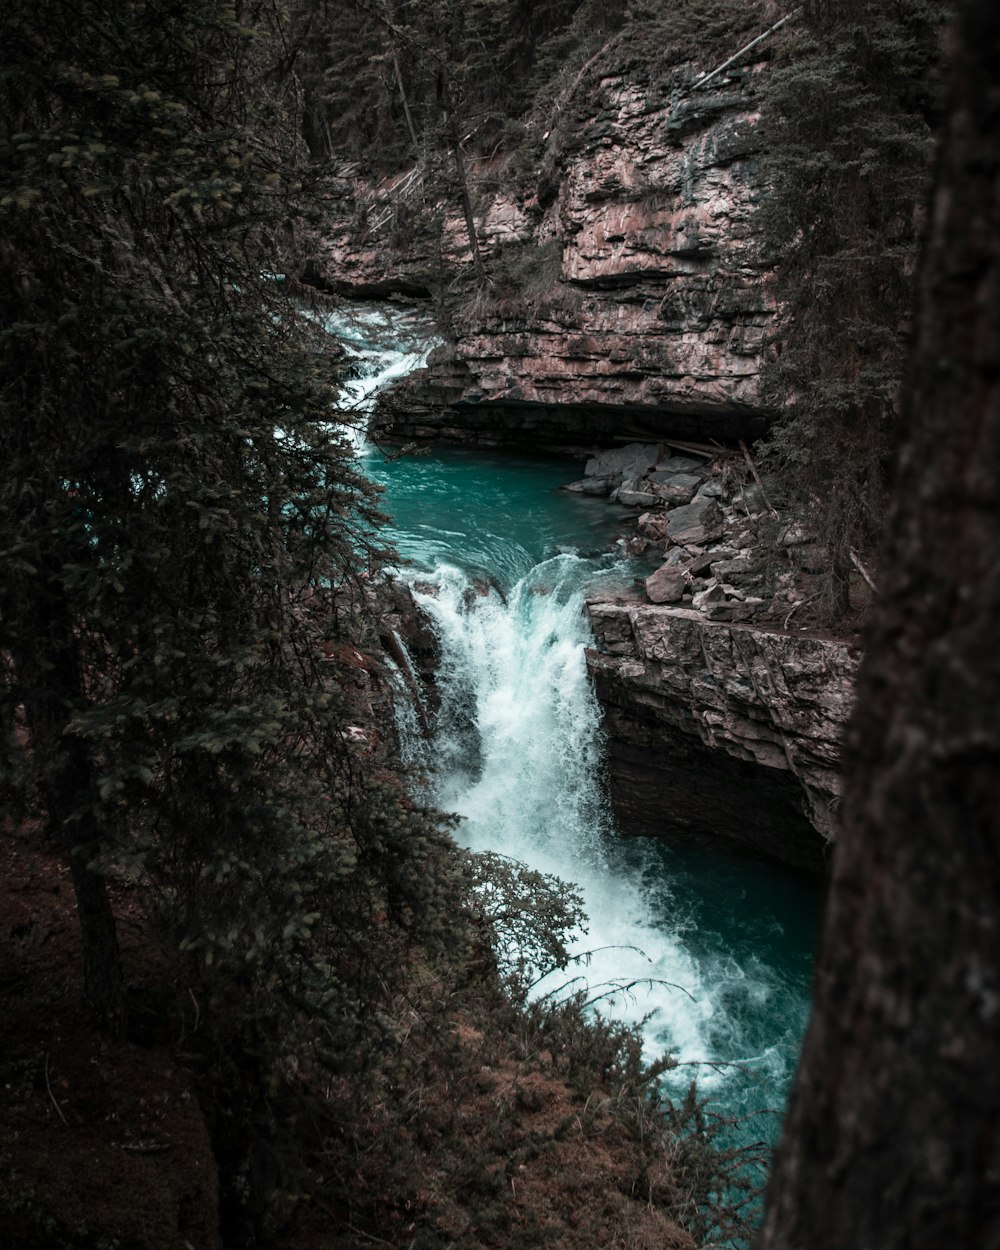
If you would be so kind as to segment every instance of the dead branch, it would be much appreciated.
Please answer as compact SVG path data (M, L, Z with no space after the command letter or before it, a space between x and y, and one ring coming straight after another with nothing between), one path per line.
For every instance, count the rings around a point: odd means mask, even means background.
M50 1099L65 1127L69 1127L68 1122L52 1091L49 1075L49 1055L46 1051L44 1069L44 1074L47 1091Z
M854 549L850 547L849 552L850 559L865 581L871 589L873 593L878 594L876 585L862 563Z
M799 608L817 599L823 592L819 591L803 599L799 600L794 603L784 619L782 628L787 629L792 616Z
M767 497L763 484L749 450L745 442L740 440L739 445L742 451L744 458L761 493L761 497L773 519L779 520L779 513L771 504Z

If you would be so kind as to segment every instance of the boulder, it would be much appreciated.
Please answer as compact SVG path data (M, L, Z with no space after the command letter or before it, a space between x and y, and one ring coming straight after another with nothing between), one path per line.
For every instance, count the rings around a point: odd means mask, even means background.
M706 469L704 460L695 457L679 455L672 455L666 460L656 464L656 471L673 474L678 473L695 473L700 478L705 476Z
M707 553L711 561L731 560L745 553L742 548L737 548L727 544L721 543L717 543L711 547Z
M606 476L598 476L586 478L572 482L562 487L563 490L575 493L580 493L588 495L605 495L610 494L616 484L615 480Z
M715 606L725 602L725 594L721 586L714 583L704 590L695 594L692 601L692 607L700 611L706 611Z
M645 537L655 541L664 541L667 536L667 514L659 510L659 512L647 512L640 515L637 525L638 532Z
M651 483L677 486L683 488L689 488L693 491L697 490L701 482L701 478L694 474L686 473L665 471L659 469L646 475Z
M664 563L667 566L681 568L690 571L693 567L692 556L686 547L679 546L673 546L666 555Z
M706 572L710 569L711 565L717 558L714 553L704 551L692 545L687 548L691 551L690 564L691 573L702 574Z
M618 490L617 502L625 506L634 507L649 507L658 503L658 496L650 491L641 489L641 483L631 483L624 485Z
M665 564L645 579L645 588L650 601L654 603L672 603L680 600L687 586L687 580L681 569Z
M689 504L674 509L669 512L667 520L667 534L673 542L683 545L690 543L705 543L721 537L723 532L723 517L721 511L715 501L709 498L695 500Z
M655 493L668 501L676 503L687 503L691 501L697 491L700 479L690 474L674 474L662 472L655 472L648 477L651 487Z
M743 605L737 605L728 601L722 601L707 605L704 610L706 618L710 621L716 622L721 621L728 622L733 620L736 607Z
M713 576L739 587L758 586L763 578L759 564L744 557L738 557L734 559L716 559L711 566Z
M585 463L585 477L608 477L616 484L628 479L642 478L655 465L661 449L659 445L632 443L619 448L609 449L600 452Z

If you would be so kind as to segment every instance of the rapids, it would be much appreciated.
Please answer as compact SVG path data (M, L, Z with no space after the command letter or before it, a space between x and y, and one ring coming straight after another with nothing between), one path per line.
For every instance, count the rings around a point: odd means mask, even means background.
M744 856L617 836L603 786L601 713L588 679L583 649L591 643L584 598L631 582L639 571L619 540L624 509L558 488L581 474L582 466L564 459L446 450L388 459L368 444L358 448L370 476L381 485L401 568L440 640L440 707L430 741L402 724L408 758L428 775L437 804L461 817L457 838L472 849L498 851L579 886L589 920L575 941L575 964L539 985L538 992L559 994L586 987L596 1009L640 1027L650 1059L669 1049L679 1064L663 1078L674 1093L682 1093L693 1076L719 1112L741 1119L733 1138L740 1143L773 1139L804 1031L819 903L816 883ZM363 406L380 385L422 362L432 340L414 342L413 323L388 319L390 342L373 343L364 325L348 344L359 365L347 402Z
M679 1093L693 1077L726 1114L763 1116L748 1132L770 1137L796 1059L806 1016L818 901L816 884L777 867L722 851L706 851L617 837L603 786L601 713L587 675L584 650L591 643L584 598L631 581L637 570L615 542L620 516L608 505L557 490L578 471L564 462L442 451L383 464L370 456L369 473L386 486L386 502L416 599L431 621L441 647L440 708L430 743L412 731L407 737L410 760L430 773L438 805L461 816L458 838L471 849L499 851L580 887L590 922L573 947L580 957L575 967L541 984L540 993L555 989L555 980L602 997L598 1009L641 1027L650 1059L668 1048L681 1064L666 1079Z

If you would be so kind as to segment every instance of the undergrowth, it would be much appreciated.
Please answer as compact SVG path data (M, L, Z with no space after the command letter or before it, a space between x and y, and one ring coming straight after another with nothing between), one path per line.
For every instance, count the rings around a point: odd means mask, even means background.
M669 1055L650 1065L643 1058L640 1030L595 1014L584 991L561 998L532 996L538 978L571 963L567 945L581 918L579 897L571 887L502 857L461 852L465 879L464 919L473 935L460 964L427 961L413 968L407 993L393 1004L392 1047L386 1047L364 1079L328 1074L317 1099L318 1070L300 1072L299 1092L308 1126L307 1179L287 1247L297 1246L305 1228L337 1225L348 1246L376 1242L418 1250L457 1246L529 1250L542 1244L576 1250L595 1245L645 1247L740 1243L751 1231L756 1207L744 1172L745 1152L724 1144L727 1124L711 1116L693 1084L679 1102L664 1096L660 1077L675 1065Z

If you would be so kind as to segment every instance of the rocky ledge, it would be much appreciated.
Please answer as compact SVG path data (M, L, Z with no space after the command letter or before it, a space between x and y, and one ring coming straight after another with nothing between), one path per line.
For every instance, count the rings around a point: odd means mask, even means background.
M768 426L759 390L766 338L775 315L768 262L762 258L753 223L759 192L757 82L763 63L736 66L706 91L697 86L708 65L676 65L665 82L653 83L611 73L567 107L566 123L549 134L533 188L500 176L489 161L476 168L478 244L491 275L489 285L452 306L440 328L449 341L432 354L426 370L409 378L381 405L374 420L380 436L488 445L545 440L577 443L626 433L754 439ZM413 246L403 254L392 246L393 223L402 211L412 211L422 171L417 167L385 189L357 191L363 233L331 229L316 277L341 292L366 295L420 290L420 272L430 273L430 259ZM471 273L465 226L457 204L443 207L444 223L436 247L458 275Z
M764 498L749 455L693 446L637 443L599 453L587 461L585 477L565 489L607 497L632 510L636 531L628 545L658 567L637 584L632 598L588 603L596 643L587 658L606 720L612 795L623 832L735 844L802 869L821 869L835 826L835 811L840 792L840 744L849 714L860 651L855 642L822 635L808 616L819 552L800 528L783 522ZM855 595L868 589L860 579Z
M725 841L802 869L821 870L833 834L840 787L840 744L851 706L859 651L844 641L754 626L710 621L696 609L626 602L591 602L588 606L597 647L588 651L588 665L606 716L612 796L623 833L685 838L710 844Z

